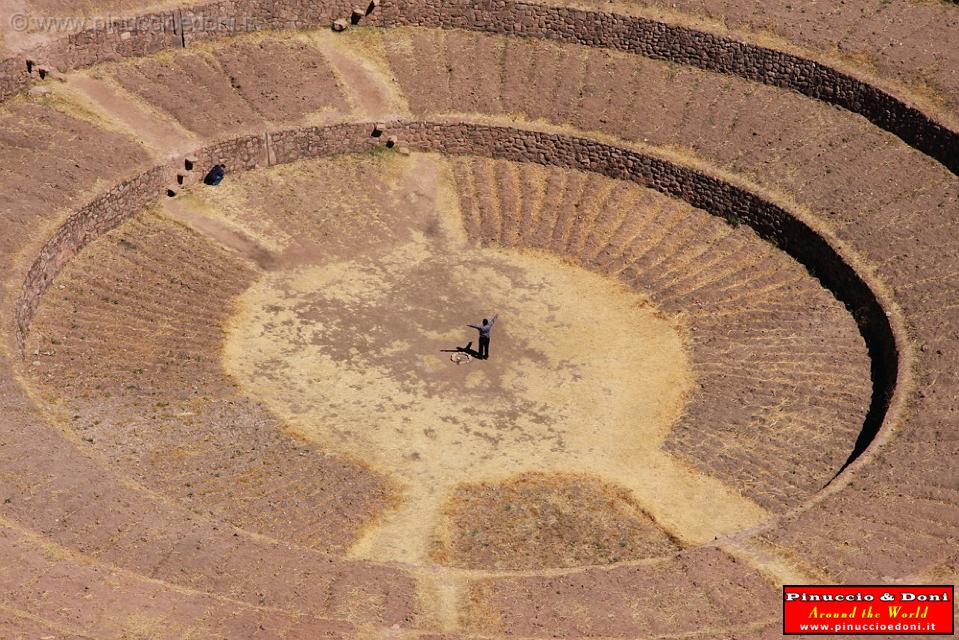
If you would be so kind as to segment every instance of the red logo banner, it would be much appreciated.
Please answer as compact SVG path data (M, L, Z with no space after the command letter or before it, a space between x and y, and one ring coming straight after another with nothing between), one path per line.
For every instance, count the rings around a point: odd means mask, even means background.
M784 585L783 590L783 633L809 635L950 635L954 633L954 585L908 585L867 586L859 585Z

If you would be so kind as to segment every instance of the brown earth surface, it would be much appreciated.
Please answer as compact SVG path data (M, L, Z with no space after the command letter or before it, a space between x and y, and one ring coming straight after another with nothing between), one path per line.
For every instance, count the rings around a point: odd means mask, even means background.
M25 245L29 237L44 241L53 229L38 222L38 218L56 221L55 211L65 212L71 201L76 202L106 187L119 178L128 177L132 169L147 159L147 155L137 142L100 126L89 115L59 108L56 100L47 100L45 96L32 96L11 101L0 106L0 182L0 205L4 213L4 234L0 237L7 260Z
M114 81L162 113L198 135L209 138L220 138L244 132L261 130L272 122L294 123L312 114L345 110L346 104L333 73L318 50L304 43L248 40L210 52L188 52L146 61L134 66L122 65L111 75Z
M682 547L678 542L670 538L636 502L629 491L599 482L589 476L529 474L499 484L483 483L459 485L444 511L441 529L448 532L448 540L438 540L431 550L431 557L441 564L472 568L485 567L500 569L535 569L539 567L573 567L586 564L607 564L667 555Z
M786 582L955 581L959 514L951 424L956 420L956 207L957 177L860 117L787 91L636 56L524 39L423 28L241 37L90 70L4 103L0 119L6 276L1 311L8 319L26 269L66 214L126 178L203 140L359 117L454 118L560 130L655 147L798 211L877 284L892 318L905 317L903 376L892 425L856 464L821 492L846 460L870 407L869 355L852 315L806 269L748 229L631 183L571 169L464 156L371 154L305 162L230 177L218 190L187 191L133 218L74 257L43 297L21 361L8 334L0 387L3 567L0 571L0 633L16 637L307 637L441 632L532 637L778 636L779 584ZM832 21L821 21L815 7L753 8L750 25L738 5L673 7L667 14L792 41L904 82L918 68L931 101L950 110L951 49L919 46L926 32L948 40L955 8L938 2L874 7L864 0L831 9ZM577 430L530 404L550 381L539 370L569 373L574 425L613 413L589 394L600 392L625 404L645 441L627 454L657 463L617 471L601 438L594 453L573 446ZM444 328L482 317L498 289L524 302L494 301L502 316L491 361L456 367L436 348L465 343L470 334ZM504 404L490 419L460 410L449 417L443 437L418 440L388 417L421 421L465 385L485 404ZM414 445L387 452L372 435L380 423ZM415 340L390 340L393 318L418 318ZM517 446L536 427L548 435L533 446L560 449L552 458ZM503 473L485 478L470 456L488 451ZM548 351L518 321L533 316L552 338ZM602 317L594 329L639 349L591 339L587 311ZM638 329L617 324L617 305L629 306ZM670 363L644 368L632 359L657 356ZM918 30L899 39L895 25L910 20ZM498 430L522 417L533 419L522 431ZM563 317L581 344L563 342ZM328 398L350 399L351 411L333 408ZM838 53L823 44L845 29ZM683 391L671 402L658 391L672 386Z
M846 220L870 220L886 210L896 219L907 213L951 207L959 198L954 175L940 165L920 155L895 138L848 112L787 92L737 78L615 52L528 39L508 38L463 31L391 30L383 42L393 70L410 101L412 113L422 117L440 114L495 114L548 122L675 149L679 153L702 158L794 199L800 205L820 215L827 226L842 226Z
M550 3L534 0L539 3L622 13L662 20L670 24L685 25L785 50L794 50L829 62L833 61L896 83L931 106L954 114L959 106L959 60L954 47L931 47L929 43L947 43L959 39L959 13L952 2L941 0L914 2L885 2L881 0L858 0L839 3L753 3L725 0L684 0L680 2L666 2L662 0L562 0ZM17 50L92 25L95 18L119 18L149 11L160 11L196 4L173 0L146 3L127 0L6 0L0 4L2 15L23 15L31 18L25 31L4 23L0 29L0 49Z
M959 109L959 55L954 48L929 46L933 43L955 42L959 37L959 10L951 1L887 2L880 0L858 0L825 3L781 2L759 3L730 0L561 0L561 5L655 17L672 23L696 25L708 31L736 36L770 46L786 48L798 47L818 59L832 60L899 83L943 110L954 113Z
M819 488L849 452L869 397L865 385L853 394L846 382L866 379L868 367L861 339L846 315L813 285L802 289L803 271L769 245L714 218L649 191L586 175L483 160L457 160L449 168L425 158L406 161L373 156L352 161L288 167L235 180L212 194L170 201L161 217L152 216L130 222L72 263L37 314L29 349L45 355L25 371L43 389L37 394L56 403L62 419L93 445L107 449L113 462L136 470L139 481L208 509L227 510L234 524L333 552L350 539L351 526L329 515L333 504L351 505L340 517L364 519L358 499L328 492L346 485L333 479L334 467L322 472L322 487L300 493L330 503L330 508L269 501L270 508L288 510L287 517L261 524L256 515L277 479L267 456L288 456L291 446L271 442L271 419L234 394L236 383L219 371L216 355L225 342L226 370L252 400L262 400L289 430L335 451L372 462L381 458L390 437L365 454L366 444L337 445L347 424L362 424L386 395L399 393L360 376L354 384L371 396L369 401L345 388L333 395L347 402L339 407L323 394L313 400L315 385L326 389L348 373L334 368L327 375L319 365L326 357L360 366L362 353L376 362L379 348L396 362L379 376L409 385L431 380L427 396L410 396L417 413L393 406L394 420L412 421L443 432L459 422L454 409L437 405L435 416L425 411L429 397L448 387L440 403L457 403L460 385L492 384L503 389L516 387L515 377L534 379L557 366L569 369L570 381L560 384L577 394L591 393L577 381L605 374L619 381L636 369L646 373L631 383L638 397L665 398L683 390L683 374L671 373L666 363L687 357L667 350L669 338L650 316L650 334L637 333L627 326L604 328L598 336L621 336L621 342L591 344L578 356L549 323L579 322L576 308L564 303L542 316L539 299L571 293L562 289L581 286L576 278L551 282L543 269L562 267L463 253L445 255L427 239L441 237L485 245L483 231L495 220L511 221L535 231L528 245L567 255L572 246L602 258L582 261L618 273L614 257L645 240L644 227L655 234L645 245L665 255L632 255L628 280L634 288L668 300L673 313L692 326L697 385L675 429L700 442L715 426L716 396L732 395L740 403L745 387L727 391L736 364L722 355L738 349L755 350L760 331L774 341L776 323L761 325L762 314L742 307L741 297L748 295L761 309L769 295L784 293L807 300L799 309L836 314L827 321L805 320L809 340L849 351L834 399L823 407L848 426L820 436L813 416L804 437L802 423L794 420L790 438L824 437L836 454L831 462L796 459L781 467L761 463L761 451L770 444L756 438L740 441L740 464L709 469L720 478L733 480L764 506L775 508L771 481L742 485L743 472L785 478L805 466L794 500ZM546 407L559 400L527 384L522 400L510 401L498 394L475 396L480 422L518 424L533 420L518 433L525 435L489 460L498 475L534 454L513 450L543 424L551 425L539 447L573 455L564 465L579 464L587 453L565 433L565 422L638 420L666 420L666 430L677 414L666 404L624 404L621 415L573 403L563 413ZM503 309L505 326L517 325L496 342L516 364L505 372L448 377L462 370L443 365L438 349L453 347L470 336L450 329L486 313L477 301ZM694 254L736 252L744 270L761 263L776 280L753 282L726 271L720 279L693 280L683 289L668 275L676 266L669 256L680 247ZM789 416L785 407L802 401L803 387L796 378L779 384L772 378L756 385L770 397L770 409L778 416L772 427ZM715 319L729 303L741 308L756 326L755 333L729 333L728 343L716 342ZM428 434L417 454L431 467L455 449L456 444ZM792 349L808 374L811 351L797 340L800 323L790 327L792 338L769 353L779 361ZM653 495L669 496L665 459L652 467L661 477L646 490L633 476L620 479L653 500ZM682 539L700 540L671 502L655 508ZM409 325L431 319L413 332L427 337L407 344L388 330L391 317ZM602 299L585 289L569 297L584 300L594 321ZM500 293L472 275L485 270L509 282ZM446 231L450 206L464 211L464 231ZM428 472L423 468L410 477L402 469L415 461L402 458L386 464L408 482ZM530 340L555 343L550 356L515 341L528 333ZM640 226L623 227L623 215L605 218L603 210L624 212L638 208L649 213L627 220ZM198 230L228 251L204 245L167 215ZM336 275L359 251L374 263L355 263L356 277ZM490 452L467 464L464 479L477 479ZM357 484L355 469L349 482L357 497L389 490ZM499 443L506 434L484 433L467 421L464 432ZM370 303L381 285L392 291L385 307ZM524 202L527 193L556 194L554 202ZM436 255L408 275L402 265L416 263L421 255ZM257 441L247 446L228 445L246 431ZM232 424L228 433L209 433L203 424ZM822 399L827 370L815 374L820 383L812 392ZM287 467L280 476L287 489L297 474ZM380 270L403 275L378 285ZM328 327L323 334L313 331L304 343L301 335L313 325ZM757 430L767 421L747 412L740 420L754 420ZM316 424L344 424L320 436ZM589 339L585 328L570 334L576 343ZM531 288L528 303L517 296L522 287ZM413 502L420 521L427 503ZM459 269L465 279L444 282ZM432 351L436 361L415 364ZM657 344L660 352L648 352L642 344ZM526 223L523 212L539 220L538 225ZM445 296L433 301L430 293L447 290ZM600 281L584 280L594 289L605 286ZM735 412L719 404L730 422ZM358 184L365 185L362 194L351 193ZM518 184L529 185L523 192L513 191ZM317 272L311 265L331 265ZM610 308L610 322L620 313ZM761 519L762 510L747 506ZM470 447L483 449L479 438ZM612 289L604 295L623 296ZM484 179L493 181L479 190Z
M723 354L752 349L755 340L717 349L714 321L751 298L760 307L784 289L800 310L835 313L828 322L809 322L803 332L848 352L846 378L861 382L868 374L862 340L848 316L798 265L750 232L643 188L587 174L499 161L374 155L298 164L236 177L218 188L175 199L108 234L71 263L45 298L32 325L31 360L24 372L37 402L48 405L49 418L140 484L187 508L224 519L235 527L330 553L427 563L429 542L466 536L466 522L440 520L445 496L425 500L400 488L428 472L400 450L399 467L343 431L352 410L361 424L377 410L364 404L363 393L381 393L372 379L332 395L315 393L336 383L309 362L330 358L367 367L363 357L395 359L383 375L401 388L431 380L428 396L393 397L392 403L415 402L412 413L398 404L386 411L429 426L424 409L444 385L515 384L516 374L456 367L437 350L465 342L470 333L448 329L484 314L483 303L500 296L475 279L460 282L438 303L411 283L442 293L450 269L484 270L512 280L498 306L505 317L493 352L530 383L540 376L539 355L523 344L557 319L538 315L535 304L559 304L550 279L570 266L548 263L532 289L530 264L460 252L447 256L417 238L464 242L466 246L544 249L616 275L628 261L630 287L663 300L691 331L693 368L699 379L677 425L698 441L714 427L707 388L722 397L732 380ZM679 547L710 539L700 526L729 526L701 518L704 506L722 507L739 527L769 517L763 509L691 470L669 471L668 457L656 456L637 466L641 450L631 454L628 476L609 468L620 485L605 485L618 499L576 510L581 541L574 566L670 555ZM538 411L499 392L483 400L475 388L466 396L506 407L498 421L532 418L526 432L545 419L554 435L508 465L539 457L550 470L548 452L570 449L561 470L587 460L554 410ZM652 372L673 387L678 379L661 362L652 367L623 352L651 341L663 350L665 338L600 325L601 336L623 335L603 364L625 367L611 381L641 369L640 395L661 396L649 386ZM441 564L497 569L569 565L568 556L542 549L534 566L504 529L494 539L488 556L461 563L456 555L440 556ZM807 495L829 479L829 463L800 460L783 467L761 463L762 439L752 438L756 453L713 471L726 480L735 469L788 477L801 463ZM859 404L847 427L820 436L812 419L807 436L796 422L791 438L826 437L835 451L833 469L849 450L869 396L864 385L856 398L839 386L829 410ZM430 484L445 483L435 464L487 446L432 440L468 415L457 412L425 429L421 459L434 469ZM737 256L722 272L693 277L683 286L672 276L679 250L691 256ZM557 360L573 375L567 385L602 377L551 329L554 353L543 364ZM288 276L350 264L358 254L380 267L355 265L346 280L310 275L304 299ZM775 409L806 392L798 379L779 386L770 379L762 384ZM390 319L398 317L404 325L430 318L417 332L427 337L406 346L390 337ZM446 471L460 497L481 474L480 460ZM367 307L363 299L374 300L379 272L400 274L385 305ZM630 521L634 532L621 557L611 558L604 545ZM497 468L521 450L492 431ZM574 307L557 307L579 343L587 338ZM772 353L794 349L807 372L811 362L793 327L793 338ZM586 303L594 323L602 300L584 289L572 297ZM526 491L517 512L540 510L543 494ZM402 276L421 251L439 266ZM746 485L761 503L773 504L769 482ZM756 264L776 279L755 281L735 274ZM555 536L548 519L537 522L537 537ZM593 474L609 465L598 458L583 469ZM416 516L414 528L404 524L405 509ZM523 317L532 322L531 338L524 338ZM480 300L455 293L478 288ZM423 552L408 545L420 535ZM513 308L524 287L525 306ZM757 332L774 331L774 324L757 326ZM268 330L249 335L248 324ZM227 345L225 365L216 356ZM365 460L381 473L356 465ZM348 399L339 409L331 398Z

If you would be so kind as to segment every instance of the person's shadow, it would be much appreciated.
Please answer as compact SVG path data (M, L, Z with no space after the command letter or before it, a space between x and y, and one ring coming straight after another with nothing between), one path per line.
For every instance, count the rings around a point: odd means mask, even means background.
M454 349L444 349L440 352L459 353L465 353L469 355L474 358L480 359L480 355L478 351L472 349L472 341L469 341L466 346L462 347L457 347Z

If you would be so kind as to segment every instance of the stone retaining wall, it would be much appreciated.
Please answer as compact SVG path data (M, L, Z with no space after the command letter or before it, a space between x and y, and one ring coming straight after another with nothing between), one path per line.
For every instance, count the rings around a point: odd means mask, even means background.
M91 241L119 225L133 214L154 202L163 191L164 186L172 182L174 171L162 165L149 170L127 181L122 182L86 206L70 215L43 247L27 274L16 305L15 315L17 324L16 333L17 343L22 353L30 323L43 294L66 263Z
M32 76L28 73L25 59L17 57L0 61L0 100L5 99L23 90L28 86Z
M257 134L219 142L196 151L192 156L196 161L196 172L201 173L209 170L213 165L222 162L227 165L227 170L231 172L248 170L271 164L267 151L269 134Z
M369 0L360 0L353 2L346 0L223 0L219 2L184 8L181 12L185 43L207 40L227 35L252 31L269 30L328 28L335 19L349 17L354 6L366 7Z
M736 217L805 265L854 315L873 358L874 392L869 413L854 456L862 452L880 429L899 374L897 341L885 311L871 288L825 239L788 211L744 189L698 171L664 159L580 137L469 123L396 122L387 124L388 135L395 135L409 148L448 154L485 156L596 172L617 179L629 180L677 198L720 217ZM23 348L31 319L42 295L66 262L92 240L159 198L172 182L176 167L159 167L120 185L70 217L45 246L29 271L16 309L18 345ZM370 149L374 142L371 123L352 123L318 127L308 127L240 138L211 145L195 152L196 171L201 172L220 160L233 171Z
M742 77L757 82L788 89L857 113L959 174L959 135L911 105L861 80L820 63L783 52L688 28L633 16L504 0L386 0L362 23L383 26L413 26L439 28L456 28L525 37L535 37L618 50ZM26 59L64 71L111 60L140 56L168 48L237 33L270 29L303 29L329 26L334 18L349 16L354 3L341 0L224 0L214 3L141 16L77 34L49 43L32 53L0 63L0 100L22 90L30 83Z
M697 67L705 70L738 76L768 85L794 90L812 98L836 105L862 115L875 125L892 133L911 146L942 163L954 173L959 173L959 135L912 106L865 82L817 62L779 51L688 28L621 14L498 0L389 0L376 17L377 23L389 26L409 26L462 29L524 37L536 37L589 46L614 49L651 58Z
M117 20L108 25L78 32L47 42L27 52L0 62L0 101L26 88L39 77L38 70L42 68L62 72L92 66L100 63L144 56L171 48L183 46L182 36L178 29L177 11L147 14L124 20ZM7 68L17 72L10 76L6 74Z

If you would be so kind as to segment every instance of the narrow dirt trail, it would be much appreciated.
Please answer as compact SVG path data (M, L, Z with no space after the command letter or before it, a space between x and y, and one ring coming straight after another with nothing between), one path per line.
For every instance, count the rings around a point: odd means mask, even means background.
M298 36L319 50L333 69L338 81L353 109L353 118L372 120L378 119L387 120L411 117L409 106L384 57L377 53L378 33L368 31L358 31L336 34L326 31L312 31Z
M172 119L158 113L112 82L83 72L65 75L64 82L50 85L54 92L99 115L136 139L143 142L157 160L166 161L176 156L184 154L201 145L201 140Z

